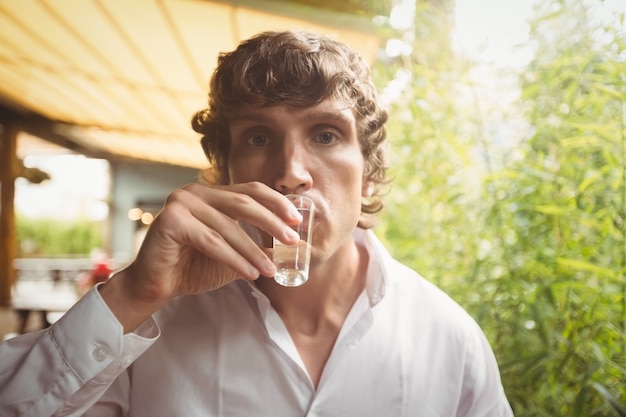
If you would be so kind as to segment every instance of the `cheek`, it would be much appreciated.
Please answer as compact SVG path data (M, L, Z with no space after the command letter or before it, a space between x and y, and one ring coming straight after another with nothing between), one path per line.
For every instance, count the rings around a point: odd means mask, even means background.
M255 181L263 181L263 172L268 172L257 162L259 161L252 158L233 157L228 159L228 166L227 170L229 179L231 184Z
M346 213L356 211L360 212L361 202L364 190L366 186L363 182L363 173L362 164L357 160L352 159L348 161L339 161L322 171L318 172L317 182L314 181L314 185L324 190L328 197L334 200L336 206L343 207Z

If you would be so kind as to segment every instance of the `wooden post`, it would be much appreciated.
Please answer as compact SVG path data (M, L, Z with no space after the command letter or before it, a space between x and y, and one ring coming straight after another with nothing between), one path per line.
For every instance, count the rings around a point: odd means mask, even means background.
M16 254L16 234L14 205L15 187L15 180L18 174L17 155L17 136L19 129L16 120L1 120L0 125L0 306L9 307L11 303L11 291L16 275L13 264Z

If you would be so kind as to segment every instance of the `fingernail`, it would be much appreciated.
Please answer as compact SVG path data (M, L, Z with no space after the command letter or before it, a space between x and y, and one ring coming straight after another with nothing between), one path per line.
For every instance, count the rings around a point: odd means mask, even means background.
M297 219L301 221L302 220L302 216L295 206L292 206L290 209L289 214L292 218Z
M275 266L271 260L269 259L268 259L263 263L262 268L264 273L263 275L270 277L274 276L274 275L276 271Z
M255 279L259 277L260 275L260 271L253 267L249 267L248 270L248 276L253 279Z
M300 239L300 235L294 230L290 228L288 228L287 231L288 237L289 237L293 240L298 240Z

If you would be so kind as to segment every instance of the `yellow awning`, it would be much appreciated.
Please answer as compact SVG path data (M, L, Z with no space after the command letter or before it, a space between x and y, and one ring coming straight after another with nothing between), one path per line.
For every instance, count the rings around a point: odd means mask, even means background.
M372 62L379 44L368 19L292 2L265 1L147 0L0 0L0 105L24 115L24 129L95 154L124 157L192 167L205 167L206 162L198 143L198 136L190 128L191 115L204 106L208 81L220 52L232 50L239 41L261 31L294 28L308 28L332 35L348 42Z

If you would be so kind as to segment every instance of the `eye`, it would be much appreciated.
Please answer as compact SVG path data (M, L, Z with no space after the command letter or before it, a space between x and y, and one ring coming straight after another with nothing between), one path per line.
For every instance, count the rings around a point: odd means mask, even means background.
M262 135L253 135L248 138L248 143L253 146L256 147L261 147L268 144L269 140L266 136Z
M336 135L330 132L323 132L319 134L318 134L316 138L316 141L322 144L331 144L335 143L338 139Z

